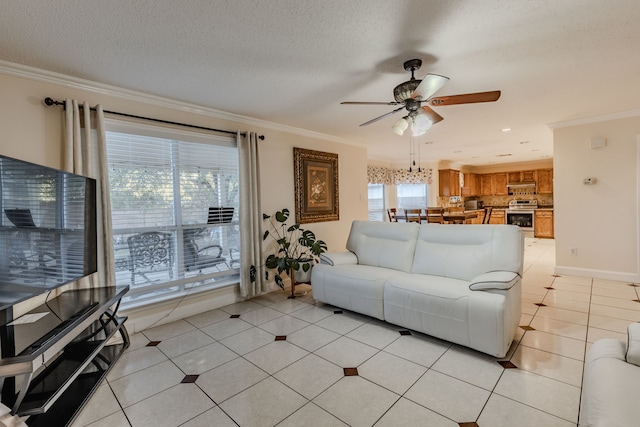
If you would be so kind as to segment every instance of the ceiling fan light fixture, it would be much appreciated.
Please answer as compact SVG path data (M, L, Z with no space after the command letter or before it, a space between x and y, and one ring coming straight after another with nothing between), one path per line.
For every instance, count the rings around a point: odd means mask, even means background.
M412 132L413 136L420 136L426 133L432 126L432 122L430 118L425 114L417 114L413 119Z
M401 136L402 136L404 132L408 127L409 125L408 116L405 116L396 121L392 127L392 130L397 134Z

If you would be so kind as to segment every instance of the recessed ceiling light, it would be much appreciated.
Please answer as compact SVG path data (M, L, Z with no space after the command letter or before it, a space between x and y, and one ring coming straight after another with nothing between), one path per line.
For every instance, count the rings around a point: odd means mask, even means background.
M526 144L530 143L530 141L520 141L519 144Z
M512 130L513 129L506 127L508 128L503 128L502 127L501 132L508 132Z

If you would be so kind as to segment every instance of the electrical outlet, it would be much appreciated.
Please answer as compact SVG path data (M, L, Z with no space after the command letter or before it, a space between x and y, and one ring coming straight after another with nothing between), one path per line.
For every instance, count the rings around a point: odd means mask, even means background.
M570 255L573 256L577 256L577 248L575 247L571 247L570 250Z

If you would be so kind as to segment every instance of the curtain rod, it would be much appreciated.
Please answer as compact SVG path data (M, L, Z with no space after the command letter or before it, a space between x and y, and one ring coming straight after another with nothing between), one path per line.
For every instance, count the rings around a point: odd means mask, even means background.
M170 121L152 118L107 110L102 110L105 113L122 116L130 118L140 119L150 121L166 124L174 125L191 128L222 133L237 135L235 131L222 130L218 129ZM48 97L44 99L44 103L48 106L59 105L65 107L65 101L58 101ZM265 139L265 135L259 135L257 139L263 140ZM91 111L95 111L95 107L90 107ZM246 137L246 131L240 134ZM80 109L84 107L79 104Z

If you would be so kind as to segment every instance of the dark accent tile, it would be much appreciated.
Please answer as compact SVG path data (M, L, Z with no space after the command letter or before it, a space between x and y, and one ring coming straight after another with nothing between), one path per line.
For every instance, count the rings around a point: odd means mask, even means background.
M558 278L556 277L563 277L557 274L553 274L550 276Z
M526 331L533 331L536 329L532 327L527 325L521 325L520 328Z
M546 304L542 303L535 303L534 305L541 307L546 307Z
M235 315L231 315L230 318L240 318L240 315L238 314L233 314Z
M146 346L152 347L157 346L162 342L160 341L150 341Z
M640 303L640 299L636 299L632 300L632 301Z
M458 424L460 425L458 426L463 427L480 427L478 426L480 425L475 422L462 422Z
M411 335L412 335L411 331L407 330L403 330L399 331L400 335L404 336Z
M343 314L343 311L341 310L334 310L334 314Z
M346 376L359 376L357 368L353 367L354 368L345 368L343 369L345 377Z
M545 289L550 290L555 290L555 288L551 287L545 287Z
M195 383L199 376L200 375L187 375L182 379L181 383Z
M635 287L639 287L640 285L634 283L630 283L629 285L628 283L628 286Z
M275 337L275 341L286 341L287 337L286 335L279 335Z
M498 362L503 368L507 369L511 369L518 368L516 365L509 361L498 361Z

